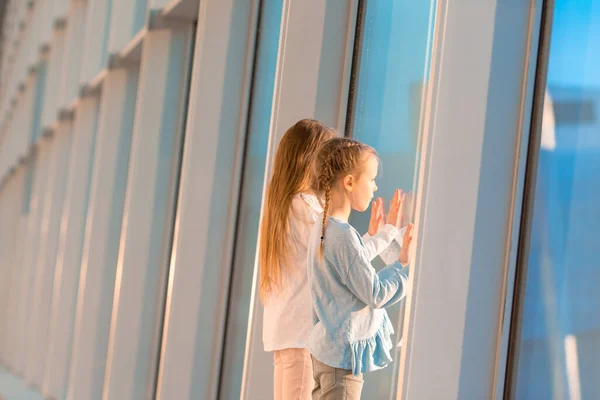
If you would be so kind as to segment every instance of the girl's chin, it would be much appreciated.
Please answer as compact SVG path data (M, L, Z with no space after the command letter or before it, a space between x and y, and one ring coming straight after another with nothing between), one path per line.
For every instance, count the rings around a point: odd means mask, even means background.
M367 210L369 207L370 203L366 205L367 206L361 207L363 206L355 208L354 209L359 212L363 212L367 211Z

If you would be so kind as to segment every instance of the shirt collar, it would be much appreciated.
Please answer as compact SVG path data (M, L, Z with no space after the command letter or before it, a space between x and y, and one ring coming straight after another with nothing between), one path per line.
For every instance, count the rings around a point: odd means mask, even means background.
M302 193L300 195L303 200L308 204L311 209L317 213L322 213L323 209L320 203L318 198L314 194Z

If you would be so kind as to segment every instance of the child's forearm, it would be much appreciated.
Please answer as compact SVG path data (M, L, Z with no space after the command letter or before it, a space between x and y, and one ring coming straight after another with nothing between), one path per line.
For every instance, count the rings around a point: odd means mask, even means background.
M369 260L372 261L376 257L384 252L390 245L395 239L398 235L398 230L392 225L386 224L376 234L372 236L367 233L362 237L363 242L366 249Z

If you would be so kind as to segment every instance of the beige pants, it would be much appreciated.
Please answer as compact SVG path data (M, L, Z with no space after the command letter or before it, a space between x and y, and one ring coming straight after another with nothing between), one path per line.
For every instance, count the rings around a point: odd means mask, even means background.
M352 375L352 371L338 368L331 367L322 363L313 357L312 357L315 386L312 393L312 400L360 400L362 390L364 382L363 378L363 374L356 376Z
M307 349L292 348L276 351L274 353L274 400L310 400L312 390L314 385L312 364L310 354Z

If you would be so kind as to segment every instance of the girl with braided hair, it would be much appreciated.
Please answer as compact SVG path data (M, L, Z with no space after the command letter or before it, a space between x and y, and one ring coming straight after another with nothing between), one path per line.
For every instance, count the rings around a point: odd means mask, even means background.
M316 194L325 199L321 223L314 226L308 245L308 273L313 311L313 328L309 337L308 346L312 356L315 385L312 399L359 399L362 391L364 373L382 368L392 361L390 351L393 346L391 339L393 329L385 308L405 298L412 225L408 225L403 236L400 254L394 262L379 271L373 268L367 247L359 234L348 222L352 210L362 212L367 209L377 188L375 181L378 169L378 158L375 150L363 143L347 138L335 138L326 142L319 150L314 163L314 187ZM387 222L398 230L402 219L403 202L407 196L396 190L390 206Z
M307 272L307 248L313 225L319 225L322 203L311 186L312 162L317 151L326 141L335 137L335 132L319 121L304 119L291 126L281 140L273 163L273 175L268 187L261 224L259 252L260 276L260 295L264 306L263 335L264 350L274 352L274 399L310 399L314 384L311 358L306 346L312 326L312 310ZM391 244L397 234L396 228L389 225L383 226L383 200L374 201L369 233L363 240L367 244L370 260L389 247L386 253L380 255L384 258L389 252L394 259L396 248Z

